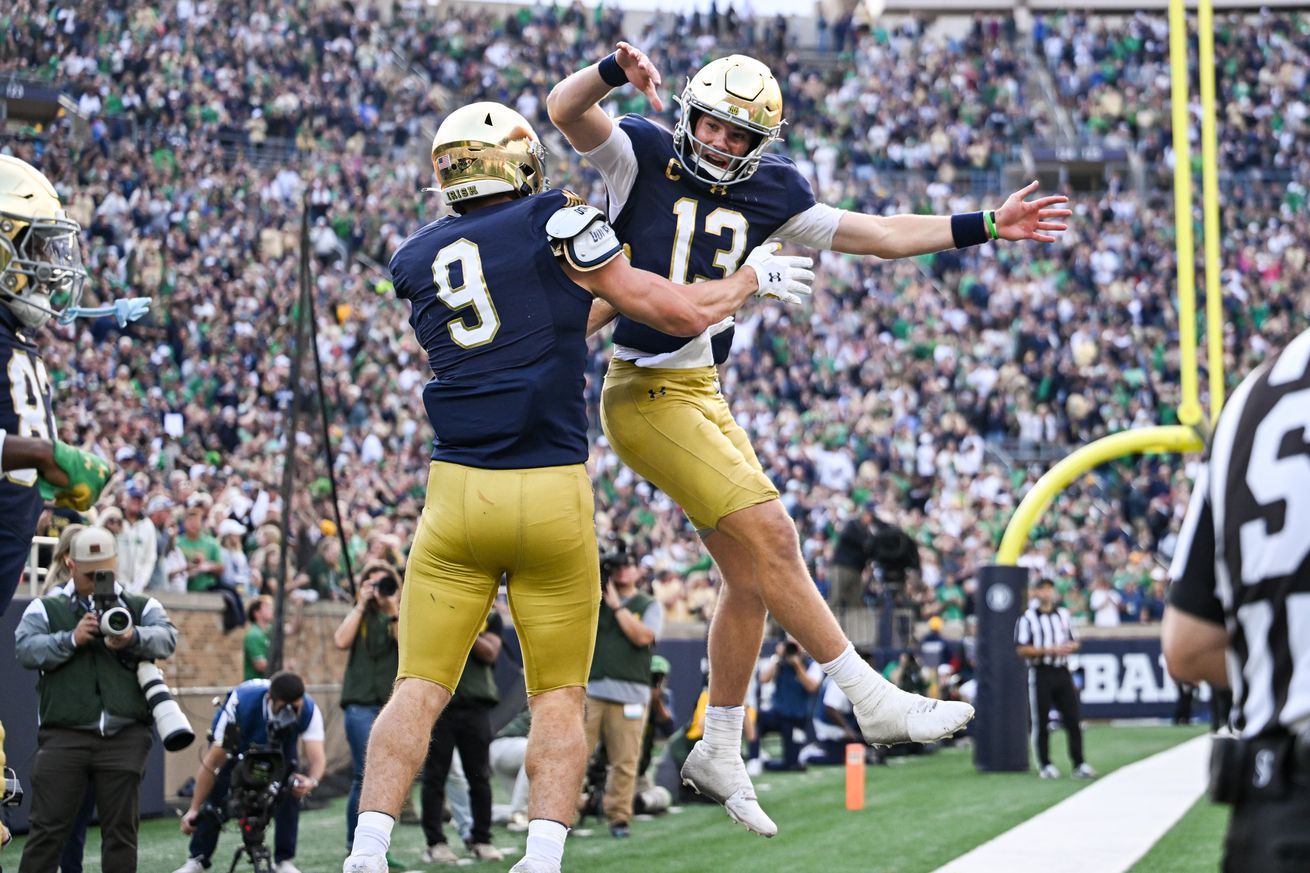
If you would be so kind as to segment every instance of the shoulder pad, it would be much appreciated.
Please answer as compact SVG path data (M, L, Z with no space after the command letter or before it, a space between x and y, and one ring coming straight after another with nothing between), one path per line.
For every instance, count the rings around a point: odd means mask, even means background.
M565 198L565 207L572 207L582 205L586 205L586 201L580 196L568 189L559 189Z
M584 203L576 205L569 205L558 210L548 219L545 229L549 237L554 240L564 240L573 238L584 230L590 223L598 218L603 220L604 216L599 210Z
M551 249L557 257L563 257L573 268L584 272L597 269L607 264L622 253L623 249L613 229L599 210L587 205L562 208L555 212L547 222L546 230L551 242Z

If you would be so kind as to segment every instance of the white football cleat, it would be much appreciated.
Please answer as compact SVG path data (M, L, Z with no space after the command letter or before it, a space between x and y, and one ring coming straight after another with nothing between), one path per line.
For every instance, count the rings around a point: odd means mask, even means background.
M1095 779L1098 775L1094 768L1090 765L1084 762L1072 771L1073 778L1084 779Z
M1056 779L1060 777L1060 771L1052 764L1048 764L1039 769L1039 778L1044 779Z
M180 867L172 873L206 873L206 869L203 863L198 858L190 858ZM387 873L384 869L383 873Z
M682 781L698 793L721 804L731 818L751 831L766 837L774 837L778 831L777 826L759 805L752 783L739 754L733 753L722 758L713 756L703 742L698 742L686 759L681 771Z
M535 861L525 857L518 862L510 869L509 873L561 873L561 867L558 865L554 865L539 861Z
M965 727L975 714L974 708L967 703L952 701L941 701L908 693L893 688L887 690L874 705L868 697L859 702L853 701L854 712L866 743L876 746L886 746L909 742L928 743L949 737Z
M388 873L388 865L385 855L379 854L353 855L347 858L343 865L343 873Z

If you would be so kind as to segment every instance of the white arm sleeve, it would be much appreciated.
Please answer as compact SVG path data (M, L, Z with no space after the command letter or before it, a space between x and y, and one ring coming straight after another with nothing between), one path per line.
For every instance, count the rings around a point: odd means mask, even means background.
M310 723L301 737L304 741L323 741L325 737L325 732L323 719L321 713L321 708L316 703L315 708L312 714Z
M3 450L6 433L4 429L0 428L0 473L6 472L3 459Z
M815 205L793 216L774 233L773 238L795 242L818 250L829 250L841 219L846 211L821 203Z
M614 220L622 210L635 182L638 170L638 164L630 136L615 122L608 140L590 151L580 154L597 168L606 184L609 202L609 219Z

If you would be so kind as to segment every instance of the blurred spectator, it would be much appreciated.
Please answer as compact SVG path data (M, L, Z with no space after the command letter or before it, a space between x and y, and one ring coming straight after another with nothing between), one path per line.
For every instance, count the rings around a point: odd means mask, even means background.
M275 605L272 598L265 594L252 599L246 607L247 627L243 643L243 681L267 677L269 664L269 653L271 642L268 635L268 629L275 620Z
M845 747L849 742L864 745L864 741L854 717L852 705L840 687L825 677L816 696L813 718L812 731L815 740L800 751L800 762L805 765L840 765L846 762Z
M865 589L864 574L872 557L874 535L873 530L874 514L872 505L865 505L857 517L850 519L842 528L836 540L830 565L828 600L834 611L863 606Z
M402 578L389 564L373 561L362 568L360 585L355 605L334 632L333 643L339 649L348 649L350 653L342 685L341 704L345 712L345 730L352 757L353 775L346 811L346 841L348 850L353 846L368 738L374 721L389 697L398 672L399 650L396 636L401 592L403 585Z
M657 600L638 589L643 573L637 554L622 547L602 560L603 591L598 616L596 644L586 693L586 746L593 751L603 739L609 768L604 788L604 811L612 837L629 837L642 739L649 713L651 668L654 647L663 628L663 611Z
M187 567L186 591L208 591L216 586L223 570L222 551L219 542L206 530L205 509L202 505L189 505L184 514L183 531L174 541L175 546L186 559Z
M1093 615L1093 623L1099 627L1117 627L1121 622L1121 608L1123 604L1123 599L1117 590L1113 589L1109 580L1103 577L1095 580L1092 584L1092 588L1088 600L1088 606Z
M166 568L166 557L173 549L176 534L172 517L173 502L169 497L162 495L151 497L146 506L147 517L156 533L156 546L154 563L149 588L153 590L162 590L169 587L169 578Z
M144 514L144 492L138 485L130 484L124 494L122 502L122 528L117 537L119 553L118 577L130 593L141 593L149 587L154 576L157 557L157 533L154 523Z
M247 529L242 524L234 519L223 519L218 528L218 536L221 549L222 571L220 578L223 585L231 588L243 596L249 596L252 592L252 574L248 559L244 550L243 539Z
M798 754L806 741L796 739L796 732L807 732L814 699L823 678L822 668L804 652L793 638L789 636L776 644L774 655L760 667L758 680L761 686L773 683L771 707L761 705L757 720L757 737L750 745L749 758L761 759L760 745L762 738L773 731L781 736L783 747L783 759L779 761L771 760L764 763L766 770L803 770Z

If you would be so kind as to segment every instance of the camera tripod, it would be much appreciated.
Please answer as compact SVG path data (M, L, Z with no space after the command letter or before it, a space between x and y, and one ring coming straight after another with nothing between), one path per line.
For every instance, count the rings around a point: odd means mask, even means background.
M255 873L273 873L273 861L271 853L267 846L262 843L252 846L244 844L236 849L228 873L235 873L243 854L247 855Z

